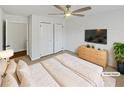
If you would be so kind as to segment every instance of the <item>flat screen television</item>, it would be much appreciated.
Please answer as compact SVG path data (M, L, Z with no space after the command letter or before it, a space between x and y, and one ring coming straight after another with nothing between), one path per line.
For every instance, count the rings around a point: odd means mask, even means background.
M85 41L88 42L102 44L107 44L107 29L87 29L89 30L85 30Z

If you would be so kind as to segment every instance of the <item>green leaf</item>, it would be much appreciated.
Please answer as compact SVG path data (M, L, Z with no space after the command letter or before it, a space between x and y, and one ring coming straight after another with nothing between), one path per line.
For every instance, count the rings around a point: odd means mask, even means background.
M124 59L124 43L115 42L113 45L114 55L115 55L115 59L117 62L121 62L122 63Z

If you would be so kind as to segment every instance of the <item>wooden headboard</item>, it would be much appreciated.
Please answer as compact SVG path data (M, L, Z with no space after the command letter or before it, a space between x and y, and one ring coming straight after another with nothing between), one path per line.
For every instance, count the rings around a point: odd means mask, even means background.
M103 50L99 50L92 48L88 48L85 46L81 46L79 47L77 52L79 57L86 60L90 62L98 65L103 67L104 69L106 67L108 62L107 63L107 58L108 54L107 56L107 51Z

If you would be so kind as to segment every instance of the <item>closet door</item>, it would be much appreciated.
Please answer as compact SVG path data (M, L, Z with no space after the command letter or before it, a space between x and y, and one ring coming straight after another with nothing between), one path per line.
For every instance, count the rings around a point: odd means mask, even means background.
M41 57L44 56L48 55L53 53L53 24L49 23L41 22L40 25L40 48L39 52L40 50L40 55Z
M54 53L58 52L62 50L63 50L63 25L61 24L54 24Z

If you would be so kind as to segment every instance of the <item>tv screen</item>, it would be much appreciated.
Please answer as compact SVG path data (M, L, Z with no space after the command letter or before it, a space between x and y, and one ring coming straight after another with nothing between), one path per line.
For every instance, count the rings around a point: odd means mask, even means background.
M107 29L88 29L90 30L85 30L85 41L87 42L96 43L103 44L107 44Z

